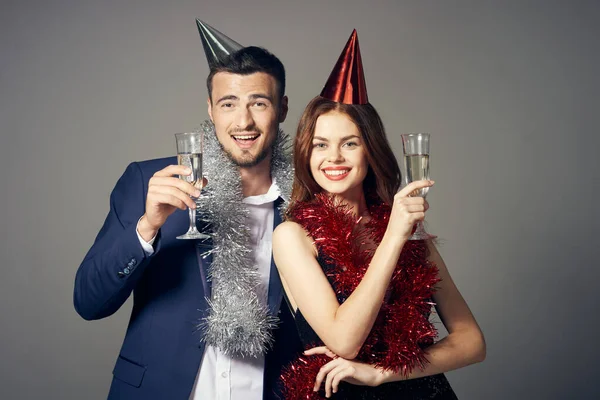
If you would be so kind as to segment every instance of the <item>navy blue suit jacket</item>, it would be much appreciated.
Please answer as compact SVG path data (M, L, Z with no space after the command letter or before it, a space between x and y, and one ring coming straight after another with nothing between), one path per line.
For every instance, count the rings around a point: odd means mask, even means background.
M205 279L210 258L201 261L195 240L177 240L176 236L185 232L189 223L188 212L179 210L170 216L157 235L154 254L147 257L136 235L137 222L144 212L149 179L157 171L177 162L175 157L131 163L115 186L110 198L110 211L93 245L85 257L76 274L74 292L75 309L86 320L100 319L115 313L132 293L134 297L133 308L125 338L113 371L113 379L108 399L188 399L200 365L204 349L199 332L195 331L196 323L208 313L205 297L210 297L210 283ZM264 399L276 398L276 386L282 365L288 363L301 348L293 319L287 306L280 307L283 293L278 273L272 261L268 298L269 309L280 318L279 328L274 331L275 347L266 354L264 382ZM276 209L274 227L281 221Z

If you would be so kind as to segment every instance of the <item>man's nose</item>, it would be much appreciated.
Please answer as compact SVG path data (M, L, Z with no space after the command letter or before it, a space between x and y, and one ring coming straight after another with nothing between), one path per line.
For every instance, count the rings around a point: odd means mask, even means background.
M240 129L244 130L253 126L254 122L253 117L251 112L248 108L244 107L240 107L239 112L237 116L237 122L236 124L238 129Z

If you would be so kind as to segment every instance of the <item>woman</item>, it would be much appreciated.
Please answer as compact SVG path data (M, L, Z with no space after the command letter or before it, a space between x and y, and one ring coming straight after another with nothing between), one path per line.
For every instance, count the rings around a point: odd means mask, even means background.
M413 191L434 185L431 181L413 182L397 193L400 183L400 172L377 112L368 102L356 32L354 31L321 94L309 103L300 121L294 145L295 178L287 221L278 226L273 236L273 253L283 284L287 301L295 316L298 329L307 351L282 376L286 398L321 398L323 394L337 398L422 398L453 399L457 398L442 373L484 360L485 344L482 333L468 307L452 280L442 259L432 243L421 241L409 241L414 223L424 219L428 204L422 197L409 197ZM428 319L432 301L450 335L434 344L436 331Z

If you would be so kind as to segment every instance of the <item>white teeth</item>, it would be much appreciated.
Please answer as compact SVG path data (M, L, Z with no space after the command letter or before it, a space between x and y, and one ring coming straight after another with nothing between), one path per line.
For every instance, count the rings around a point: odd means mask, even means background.
M326 175L333 176L337 176L345 174L350 171L348 170L324 170L324 172Z
M241 135L239 136L235 136L233 137L237 140L250 140L258 138L259 135Z

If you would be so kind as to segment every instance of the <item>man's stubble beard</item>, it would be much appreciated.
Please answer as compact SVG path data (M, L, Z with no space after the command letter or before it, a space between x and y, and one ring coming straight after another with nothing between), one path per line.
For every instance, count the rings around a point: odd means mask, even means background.
M277 127L276 132L273 138L269 144L264 146L262 150L252 159L245 159L242 154L242 159L238 158L234 156L233 152L227 150L220 141L218 141L222 150L227 156L237 167L242 168L250 168L255 166L259 164L267 158L272 152L277 136L279 133L279 127ZM262 130L259 134L263 135ZM249 150L247 154L250 154Z

